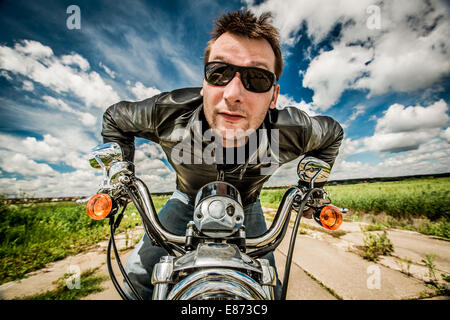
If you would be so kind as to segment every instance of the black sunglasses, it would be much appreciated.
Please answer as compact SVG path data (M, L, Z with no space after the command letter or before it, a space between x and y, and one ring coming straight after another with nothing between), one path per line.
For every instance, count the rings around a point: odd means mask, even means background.
M268 70L256 67L250 67L238 66L219 61L213 61L205 64L204 72L205 80L212 85L221 86L226 86L235 76L236 72L240 72L240 78L243 85L246 90L257 93L268 92L276 83L276 75Z

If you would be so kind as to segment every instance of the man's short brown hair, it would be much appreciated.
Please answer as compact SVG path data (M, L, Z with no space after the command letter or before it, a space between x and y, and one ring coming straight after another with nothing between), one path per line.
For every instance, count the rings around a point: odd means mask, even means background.
M280 79L283 67L283 63L279 38L280 38L278 30L268 21L273 16L269 13L264 13L258 18L251 12L247 10L239 10L227 13L215 20L215 27L212 32L210 40L205 51L204 60L205 65L208 62L212 44L223 34L227 32L237 35L244 36L253 39L265 39L270 43L275 55L275 73L278 81Z

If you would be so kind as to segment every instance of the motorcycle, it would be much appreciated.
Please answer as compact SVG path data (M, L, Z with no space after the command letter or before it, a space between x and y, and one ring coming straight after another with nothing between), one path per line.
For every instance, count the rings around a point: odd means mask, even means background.
M167 253L154 267L151 281L154 286L153 300L274 300L274 289L276 282L275 270L263 256L274 251L285 237L293 210L296 215L291 235L282 284L281 300L286 299L292 257L300 220L304 211L308 209L313 211L312 217L321 226L329 230L336 230L342 223L342 209L332 205L325 190L314 185L327 183L331 168L325 161L312 157L304 157L297 165L298 184L287 189L282 199L272 224L263 235L255 237L246 237L244 211L239 191L232 185L224 181L214 181L203 186L196 194L193 218L187 225L185 236L174 235L160 223L153 203L151 194L145 183L134 175L134 164L123 160L121 148L117 143L105 143L91 150L89 161L92 167L103 170L103 180L96 195L89 199L86 210L90 218L97 220L109 218L110 236L107 251L107 266L112 281L120 296L125 300L129 299L118 282L111 265L111 249L114 253L115 258L125 281L136 299L142 299L127 275L120 260L114 238L114 234L122 219L127 204L131 201L139 212L145 232L152 243L164 249Z

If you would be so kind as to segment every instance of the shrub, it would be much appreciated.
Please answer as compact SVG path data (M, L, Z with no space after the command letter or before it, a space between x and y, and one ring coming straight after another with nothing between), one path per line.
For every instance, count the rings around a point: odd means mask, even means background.
M361 228L361 230L364 234L363 241L365 245L362 247L363 255L362 255L364 259L375 262L378 261L378 257L381 255L390 255L394 251L392 243L388 237L386 230L379 234L373 234Z

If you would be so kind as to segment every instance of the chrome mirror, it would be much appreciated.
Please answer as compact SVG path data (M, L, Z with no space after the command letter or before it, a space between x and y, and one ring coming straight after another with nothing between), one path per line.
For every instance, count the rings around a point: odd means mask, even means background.
M109 170L113 162L118 161L122 161L123 157L121 148L118 143L112 142L108 142L110 143L101 144L96 147L92 149L89 155L89 162L92 167L98 169L104 169Z
M331 166L327 163L317 158L313 157L304 157L299 163L297 169L297 173L301 181L308 183L313 187L314 183L322 183L327 182L331 171Z
M109 178L111 183L114 184L118 182L118 178L123 174L130 175L132 175L134 171L134 165L132 162L122 161L117 161L112 164L110 169L109 170Z

